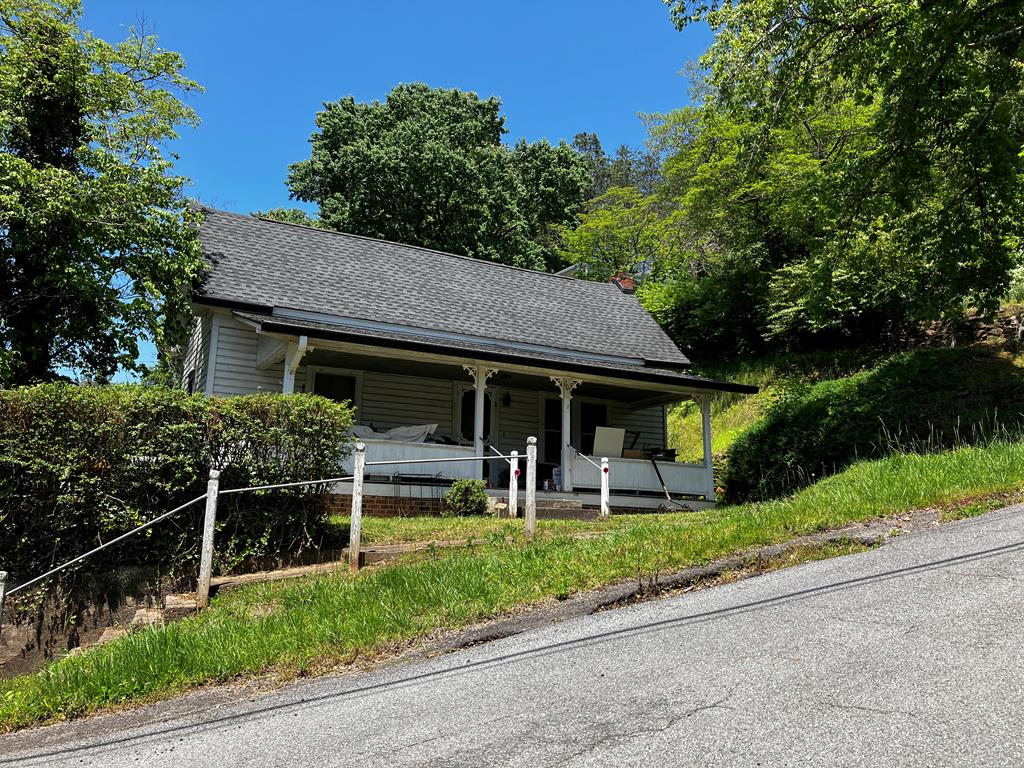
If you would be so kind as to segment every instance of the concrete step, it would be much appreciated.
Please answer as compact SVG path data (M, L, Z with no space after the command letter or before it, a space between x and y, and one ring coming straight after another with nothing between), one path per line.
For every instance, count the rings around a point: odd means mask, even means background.
M543 509L553 510L555 509L578 510L582 508L582 502L577 499L537 499L537 509Z

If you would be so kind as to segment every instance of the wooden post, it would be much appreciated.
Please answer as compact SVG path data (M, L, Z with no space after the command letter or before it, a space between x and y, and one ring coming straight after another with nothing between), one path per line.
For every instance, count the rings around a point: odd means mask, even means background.
M536 530L536 475L537 453L537 440L536 436L529 436L527 442L526 498L525 505L525 535L528 540L532 539Z
M602 457L601 462L600 495L600 514L603 519L607 519L610 515L609 459L606 457Z
M363 492L363 482L365 467L365 443L357 442L355 447L350 524L349 553L349 568L354 571L359 569L360 563L361 529Z
M0 571L0 634L2 630L4 618L4 601L6 593L6 583L8 576L8 572L4 571Z
M209 603L209 593L212 570L212 562L217 505L219 489L219 471L215 469L210 469L206 499L200 569L197 590L197 609L205 609Z
M553 376L549 378L559 387L561 402L561 482L559 490L570 493L573 489L572 469L573 455L571 425L571 411L572 393L582 381L566 377L557 377Z
M715 502L715 490L713 468L710 396L704 395L700 400L702 423L703 449L703 462L705 474L705 496L707 501Z
M484 438L486 394L486 387L488 379L495 374L497 370L482 366L464 365L463 367L474 381L474 423L473 430L475 455L484 456ZM484 479L485 473L485 463L482 459L477 465L478 469L478 479Z
M303 335L299 337L297 342L289 342L286 348L282 386L282 394L290 394L294 393L295 375L300 364L308 350L308 337Z
M518 478L520 474L519 465L519 452L514 450L510 452L510 475L509 498L509 516L513 518L517 517L518 499Z

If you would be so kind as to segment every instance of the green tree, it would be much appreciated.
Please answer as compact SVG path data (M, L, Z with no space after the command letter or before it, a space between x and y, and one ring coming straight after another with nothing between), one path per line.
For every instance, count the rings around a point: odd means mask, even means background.
M660 175L660 163L657 154L648 150L633 149L624 144L619 146L614 157L610 157L606 154L596 133L577 133L573 141L573 146L584 158L590 170L592 182L590 197L599 197L613 187L635 187L645 194L650 194L656 189Z
M254 211L250 214L255 217L269 219L286 223L294 224L311 227L322 227L320 222L301 209L295 208L280 208L269 209L265 211Z
M201 264L194 231L196 217L183 196L184 179L171 174L173 156L164 155L162 144L176 136L176 126L196 123L195 113L176 96L199 88L182 74L183 62L178 54L160 49L154 37L133 30L125 41L114 46L80 29L81 5L74 0L0 0L0 357L0 384L13 385L52 378L58 369L69 368L102 379L121 366L135 368L138 336L149 334L161 349L174 342L187 311L191 283Z
M317 114L310 158L291 165L288 182L293 198L318 203L320 223L329 228L443 250L513 265L540 268L558 263L551 240L552 229L573 219L587 197L589 183L585 161L564 144L554 148L545 142L507 147L500 141L506 132L498 98L480 99L476 94L412 84L396 86L383 102L359 103L351 96L329 104Z
M571 263L581 265L583 275L592 280L605 282L622 270L645 279L662 277L665 271L685 259L688 250L685 232L680 230L678 217L665 207L665 200L643 194L634 187L614 187L590 202L579 226L562 232L563 258Z
M1024 132L1024 32L1019 1L993 0L966 3L943 0L911 3L900 0L812 0L802 3L767 0L741 2L668 0L678 26L706 21L717 34L703 61L711 86L708 108L757 127L745 152L747 168L756 168L771 154L771 132L800 124L808 110L820 113L823 105L848 104L868 111L870 136L857 153L829 163L827 193L834 201L831 220L817 223L827 234L801 259L780 270L772 289L773 327L778 334L849 327L848 319L872 318L875 326L959 311L964 299L991 308L1005 291L1015 242L1020 242Z

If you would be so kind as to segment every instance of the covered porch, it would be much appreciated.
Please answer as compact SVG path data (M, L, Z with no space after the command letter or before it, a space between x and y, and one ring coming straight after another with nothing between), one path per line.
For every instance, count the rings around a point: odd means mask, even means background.
M710 422L711 384L654 380L617 369L594 371L584 364L569 370L550 361L480 359L300 335L264 334L260 335L261 362L266 370L280 369L282 392L309 392L354 403L359 439L366 444L367 462L424 459L419 462L367 471L367 493L438 500L445 487L458 478L484 479L495 495L508 491L511 471L508 461L435 461L514 452L524 455L528 437L535 436L538 442L537 483L541 498L577 498L585 503L600 492L600 459L608 459L612 507L656 508L669 497L692 508L714 503ZM667 406L686 400L697 401L703 416L702 462L676 462L667 434ZM621 443L603 454L594 447L608 432L621 435ZM422 427L415 439L402 439L412 427ZM525 473L518 484L525 487Z

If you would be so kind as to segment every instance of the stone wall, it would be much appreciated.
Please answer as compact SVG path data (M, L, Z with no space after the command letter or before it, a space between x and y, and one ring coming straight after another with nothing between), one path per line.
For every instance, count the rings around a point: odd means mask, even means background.
M962 319L954 320L942 320L922 325L919 342L926 346L961 346L979 343L992 345L1014 353L1024 351L1024 306L1018 305L1003 306L994 316L989 317L979 314L977 310L972 309L967 311Z

